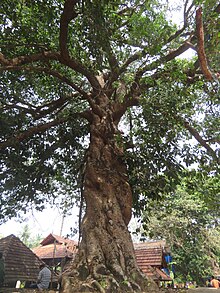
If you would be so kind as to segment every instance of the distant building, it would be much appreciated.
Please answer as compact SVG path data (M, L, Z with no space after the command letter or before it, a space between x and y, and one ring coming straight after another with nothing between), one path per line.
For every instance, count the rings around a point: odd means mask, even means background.
M167 282L167 281L171 282L172 278L167 274L164 272L168 270L167 269L168 263L167 265L166 257L170 252L169 248L166 246L166 242L162 240L163 241L152 241L140 243L134 243L135 254L138 266L147 276L152 278L156 282L157 282L159 286L159 282Z
M52 267L58 265L65 257L68 261L69 260L74 258L77 250L77 243L74 241L67 238L61 237L54 234L50 234L39 244L41 245L37 247L32 249L35 254L48 265Z
M139 267L147 276L152 278L159 284L160 281L173 281L162 269L167 268L167 264L165 259L165 255L170 251L166 245L165 241L155 241L153 242L135 243L134 245L137 262ZM42 241L40 246L33 249L33 252L41 259L46 263L51 266L55 266L62 262L65 257L66 261L74 259L75 255L77 251L77 244L75 241L58 236L53 234L50 234Z
M0 239L0 251L3 252L3 256L5 265L5 280L4 285L8 287L15 287L16 282L19 281L31 282L36 281L39 271L39 267L42 262L37 255L33 253L31 249L30 249L17 237L12 234L8 236Z

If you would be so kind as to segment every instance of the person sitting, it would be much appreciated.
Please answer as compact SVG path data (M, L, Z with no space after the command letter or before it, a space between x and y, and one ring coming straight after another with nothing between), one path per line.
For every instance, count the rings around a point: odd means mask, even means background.
M41 264L40 267L40 271L38 276L37 283L33 284L30 285L30 288L37 288L41 290L50 288L49 287L49 286L51 279L51 272L48 267L44 264Z
M213 275L211 278L211 286L214 288L218 289L219 287L219 281L216 279L215 278Z

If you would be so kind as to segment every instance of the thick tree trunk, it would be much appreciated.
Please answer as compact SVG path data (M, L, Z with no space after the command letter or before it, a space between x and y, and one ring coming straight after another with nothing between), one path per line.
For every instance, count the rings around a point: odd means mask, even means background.
M83 291L115 292L138 291L148 291L157 290L157 286L143 275L138 268L136 263L132 241L129 233L127 227L131 217L132 199L132 194L130 186L127 179L126 170L126 166L123 160L123 151L120 147L120 135L112 121L110 113L101 119L99 116L94 115L91 130L90 146L88 151L87 162L85 173L83 196L86 202L86 210L82 225L82 240L80 244L78 253L71 267L71 273L63 277L62 284L63 292L67 293Z

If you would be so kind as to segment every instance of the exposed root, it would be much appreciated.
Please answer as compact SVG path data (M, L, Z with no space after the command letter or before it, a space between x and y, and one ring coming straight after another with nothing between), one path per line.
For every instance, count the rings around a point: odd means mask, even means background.
M152 281L147 279L145 275L138 271L138 270L130 274L130 277L125 276L123 272L118 265L113 265L114 269L111 271L115 274L113 275L103 264L99 264L93 269L93 273L86 276L83 272L87 271L86 268L82 269L82 264L79 268L80 272L77 270L72 271L71 275L64 275L62 279L62 293L87 292L113 293L137 292L145 291L148 292L157 292L158 288L156 284Z
M92 284L93 286L97 288L100 293L105 293L105 290L98 281L94 280L93 279Z

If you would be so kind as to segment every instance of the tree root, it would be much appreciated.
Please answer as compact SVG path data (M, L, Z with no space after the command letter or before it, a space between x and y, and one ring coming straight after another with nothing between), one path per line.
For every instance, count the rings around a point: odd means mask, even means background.
M138 292L144 291L149 292L157 292L158 288L156 284L152 280L148 280L146 276L141 272L135 269L135 272L128 274L133 277L127 277L118 265L114 264L111 269L111 273L103 264L98 264L93 268L93 272L85 277L85 275L80 275L79 271L76 269L71 272L71 274L63 275L62 282L62 288L61 293L87 292L113 293ZM84 267L84 271L88 271L88 269ZM81 264L80 270L83 271Z

